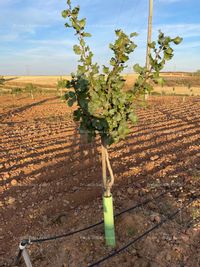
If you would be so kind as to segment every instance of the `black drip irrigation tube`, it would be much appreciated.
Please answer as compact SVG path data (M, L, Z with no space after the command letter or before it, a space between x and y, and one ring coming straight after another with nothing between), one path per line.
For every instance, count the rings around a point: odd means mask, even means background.
M60 235L58 235L50 237L34 239L25 239L21 241L19 247L19 251L15 261L15 265L18 265L22 256L23 251L27 246L28 245L35 243L43 243L43 242L55 240L71 236L78 233L88 230L100 225L105 221L102 220L100 221L87 227L83 228L70 232ZM170 191L166 191L162 193L156 197L151 199L148 199L132 207L118 213L114 216L115 218L127 212L131 211L135 209L143 206L153 201L158 199L164 195L168 193L171 193L176 191L177 190L172 190ZM127 245L125 247L116 251L108 256L104 259L102 259L98 262L87 267L91 267L97 265L102 262L109 258L114 256L119 253L123 250L127 248ZM148 233L152 231L164 223L167 219L163 221L162 221L157 225L154 226L153 229L148 229ZM135 242L140 239L147 234L147 233L141 237L137 238ZM181 211L184 207L182 207L182 208L178 210L176 214ZM193 196L193 198L192 202L198 197ZM133 243L129 244L128 245L129 246Z
M42 243L47 241L51 241L59 239L68 237L73 235L79 233L86 231L102 224L103 224L104 220L102 220L92 225L91 225L77 230L63 234L50 237L41 238L35 239L25 239L21 241L19 247L19 251L15 260L15 265L18 265L20 261L22 254L23 251L27 246L28 245L35 243ZM155 200L156 200L165 195L168 193L171 193L177 190L172 190L174 191L167 191L163 192L159 195L153 198L149 199L146 200L132 207L127 209L120 212L113 216L116 218L127 212L129 212L135 209L143 206Z
M124 246L117 250L105 257L92 264L87 266L88 267L92 267L97 266L103 262L113 257L122 252L135 243L140 240L144 237L170 220L171 220L179 213L184 209L187 207L200 197L200 196L193 196L192 200L191 200L185 204L185 205L178 209L173 213L169 215L165 218L159 223L155 225L139 236L134 239Z
M27 245L29 244L36 243L40 243L42 242L54 240L70 236L84 231L88 230L97 226L103 224L104 221L102 220L94 224L87 227L76 230L72 232L67 233L60 235L52 236L52 237L33 239L25 239L20 243L23 243ZM116 218L123 214L145 205L148 204L148 203L158 199L164 195L168 193L170 193L173 191L166 191L155 197L151 199L148 199L140 203L133 206L132 207L122 211L114 215L115 219Z

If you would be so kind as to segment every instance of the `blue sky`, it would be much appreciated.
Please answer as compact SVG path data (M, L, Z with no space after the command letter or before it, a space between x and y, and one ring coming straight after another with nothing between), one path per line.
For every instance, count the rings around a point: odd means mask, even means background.
M61 12L66 6L66 0L0 0L0 75L61 75L68 74L76 69L77 62L77 58L73 53L72 47L76 42L72 30L64 27L65 20L60 16ZM108 48L108 44L114 40L114 29L121 28L128 33L135 31L140 35L134 40L138 46L135 52L131 57L129 66L127 72L131 71L131 66L137 63L144 64L145 60L147 27L148 9L148 0L71 0L75 4L80 4L81 8L81 15L87 18L88 24L87 29L93 36L89 40L91 47L95 54L95 60L102 64L106 64L112 54ZM200 0L154 0L153 39L156 39L157 33L159 29L172 36L179 35L185 39L182 44L176 47L175 56L171 62L166 65L165 70L176 71L194 71L200 68Z

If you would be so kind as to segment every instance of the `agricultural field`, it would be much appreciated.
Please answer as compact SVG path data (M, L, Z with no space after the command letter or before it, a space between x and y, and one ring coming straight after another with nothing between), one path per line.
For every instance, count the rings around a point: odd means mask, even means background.
M0 237L3 244L0 254L0 266L12 266L21 239L29 237L37 238L51 236L68 232L96 223L102 219L102 187L101 174L100 143L98 138L94 144L88 144L78 133L78 126L72 119L72 110L54 94L37 96L33 99L24 95L14 97L8 94L0 96L1 137L0 177L1 194ZM139 122L136 126L132 127L131 132L126 139L113 146L109 150L116 181L112 191L115 204L115 214L149 199L153 200L144 205L116 218L116 231L117 249L128 243L134 238L141 234L183 205L191 196L200 195L200 97L196 96L187 97L177 96L150 96L146 106L138 111ZM200 202L196 199L192 204L175 217L123 252L100 265L107 267L115 266L132 267L176 267L180 266L191 267L198 267L200 263L200 249L199 245L200 229L199 219L200 215ZM28 248L33 266L68 267L87 266L107 255L113 249L104 247L103 226L99 225L93 229L63 239L37 244L33 244ZM31 82L37 85L55 86L59 77L34 77L22 77L15 79L9 78L6 84L19 86ZM199 94L199 87L195 86L195 94ZM153 199L164 192L163 196L158 199Z
M163 73L162 76L164 78L165 82L164 86L155 86L154 93L165 95L177 95L200 96L200 75L195 75L191 73ZM6 76L5 79L6 80L4 84L0 89L5 89L3 90L8 91L15 87L20 88L25 88L27 84L32 84L41 89L48 90L46 91L52 90L56 90L57 83L61 79L70 79L70 76ZM126 81L126 88L129 89L133 84L137 78L137 74L123 74Z
M60 1L11 1L1 0L0 5L3 18L1 25L0 118L0 267L186 267L200 267L200 73L199 58L200 30L198 4L185 1L180 5L179 1L113 1ZM29 74L40 74L33 77Z
M71 76L6 76L5 79L6 79L5 86L8 87L15 87L13 86L20 87L24 87L28 84L31 83L39 87L46 88L54 88L55 90L58 81L60 78L67 79Z

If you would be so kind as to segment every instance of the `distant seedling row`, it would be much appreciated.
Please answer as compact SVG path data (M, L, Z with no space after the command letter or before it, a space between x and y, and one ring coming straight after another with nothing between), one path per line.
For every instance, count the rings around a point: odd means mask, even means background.
M59 96L63 101L66 88L66 83L67 83L66 79L61 77L57 78L57 82L52 82L52 84L45 85L35 84L34 82L24 83L24 85L20 79L19 85L10 83L11 82L7 83L7 79L0 75L0 95L5 94L11 94L16 97L22 94L25 94L33 99L36 95L40 95L53 94ZM200 70L199 70L193 74L192 77L171 77L173 76L167 77L163 76L165 82L165 86L161 86L159 87L155 86L154 91L150 94L160 96L193 96L200 95ZM129 84L135 78L135 74L124 75L124 79L127 80L127 84L125 84L125 90L130 89ZM51 86L54 84L54 87Z
M42 89L38 88L34 85L32 83L25 85L25 88L15 87L5 90L2 86L0 89L0 93L1 95L7 93L12 94L14 98L15 97L18 96L22 94L28 94L28 96L30 96L33 100L36 94L40 94L42 93ZM5 81L5 78L3 81L1 78L0 84L3 85Z
M56 90L50 90L46 88L42 88L37 86L32 83L29 83L24 86L26 87L16 87L18 86L13 87L6 85L5 86L6 79L2 76L0 76L0 95L5 94L10 94L14 96L12 97L16 97L22 94L26 94L33 99L37 95L42 95L51 93L56 94L56 95L61 97L61 99L63 98L64 94L64 90L66 87L66 81L62 79L58 80L57 83Z

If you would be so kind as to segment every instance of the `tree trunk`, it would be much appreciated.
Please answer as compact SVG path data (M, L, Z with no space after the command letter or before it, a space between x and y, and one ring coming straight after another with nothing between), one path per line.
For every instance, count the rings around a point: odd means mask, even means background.
M106 197L110 197L111 196L111 192L110 192L112 187L114 183L114 177L113 172L109 159L108 153L107 146L103 140L102 141L102 170L103 184L105 192L104 194ZM107 173L107 168L109 173L110 179L108 178Z
M115 236L114 217L113 204L113 200L111 192L111 189L114 182L114 178L108 155L107 146L102 140L102 147L101 145L102 153L102 173L104 190L103 199L103 204L104 222L105 240L107 245L111 247L115 247ZM110 175L110 180L107 176L107 167Z
M103 186L105 191L106 191L107 177L107 172L106 167L107 169L106 164L106 147L104 143L102 142L101 148L102 152L102 170Z

